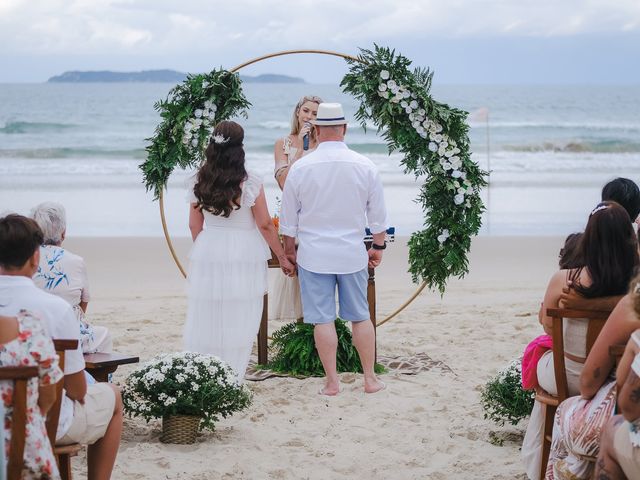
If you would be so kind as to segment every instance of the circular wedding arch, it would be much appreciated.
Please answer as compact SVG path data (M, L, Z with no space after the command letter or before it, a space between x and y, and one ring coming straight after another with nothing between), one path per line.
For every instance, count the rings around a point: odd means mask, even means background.
M309 50L290 50L277 52L254 58L239 65L231 69L230 72L235 73L248 66L261 61L281 56L300 54L319 54L339 57L359 62L363 62L360 58L346 54L332 51L311 49ZM163 194L161 190L159 193L159 206L163 231L169 249L173 259L184 278L186 278L186 272L175 250L168 230L165 213ZM408 306L424 289L427 285L427 281L423 281L413 294L397 309L383 319L377 322L376 326L380 326L387 322L396 316Z

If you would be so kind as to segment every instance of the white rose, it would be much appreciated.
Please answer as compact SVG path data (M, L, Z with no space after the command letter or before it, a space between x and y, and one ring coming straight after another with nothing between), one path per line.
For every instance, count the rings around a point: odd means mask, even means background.
M216 104L212 104L212 106L210 108L211 111L215 113L215 111L216 113L218 108Z
M380 73L380 77L384 80L385 80L389 79L390 73L389 75L389 71L385 70L382 70Z
M400 103L400 105L404 108L406 108L408 105L409 104L405 101L403 99Z
M436 143L434 142L430 142L428 147L430 151L435 152L438 150L438 147Z
M381 91L386 91L387 89L387 85L383 83L379 84L378 90Z
M387 91L379 91L379 95L383 98L388 99L389 97L389 92Z
M417 109L419 105L418 105L417 101L413 100L410 102L410 106L414 109Z
M442 164L444 170L449 171L447 170L452 170L452 165L450 163L446 162Z
M439 235L437 238L438 242L441 244L443 244L447 239L447 237L443 235Z
M203 112L203 110L201 109L196 109L194 113L194 114L196 118L200 118L202 116Z
M194 138L193 140L192 138L191 144L193 147L197 147L198 145L198 140Z
M387 86L391 89L397 88L397 85L395 81L393 80L388 80L387 82Z
M464 201L464 195L462 194L458 194L454 196L454 201L455 205L459 205L463 203Z
M462 175L462 173L458 170L454 170L451 175L454 178L460 178Z
M405 109L406 114L407 113L411 113L413 111L411 107L407 106Z
M435 129L437 133L441 132L443 129L443 127L439 124L435 124Z

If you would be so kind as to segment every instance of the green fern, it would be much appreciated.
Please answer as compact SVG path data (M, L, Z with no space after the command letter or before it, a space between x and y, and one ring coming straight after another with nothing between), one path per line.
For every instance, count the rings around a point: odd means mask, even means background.
M324 370L315 346L314 333L314 326L310 324L298 323L294 322L283 326L272 335L272 343L270 347L272 360L266 367L271 370L296 376L324 376ZM335 325L338 338L337 357L337 372L362 372L362 366L357 351L353 345L351 332L344 320L336 319ZM375 369L376 373L383 373L385 368L377 363Z

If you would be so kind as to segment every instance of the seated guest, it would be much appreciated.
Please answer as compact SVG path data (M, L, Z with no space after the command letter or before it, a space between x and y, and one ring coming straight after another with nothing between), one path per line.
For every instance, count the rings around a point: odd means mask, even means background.
M44 243L40 251L40 261L38 269L33 279L38 287L63 299L72 306L80 326L82 350L86 353L103 352L107 353L112 351L112 341L111 336L106 327L90 325L86 320L85 314L90 297L87 273L84 261L81 257L61 247L66 235L66 213L64 207L60 204L52 202L46 202L38 205L31 212L31 216L36 222L44 234Z
M580 253L580 242L583 236L583 233L572 233L566 237L564 246L560 249L559 256L559 268L567 270L571 269L578 268L584 265L584 261L579 257Z
M618 384L619 392L618 403L622 415L617 415L611 418L603 432L600 441L600 450L596 464L594 479L635 479L640 478L640 330L636 330L628 343L618 369ZM636 312L640 318L640 301L638 301Z
M600 444L599 439L604 426L613 414L616 401L616 384L613 376L615 365L609 353L611 346L627 343L633 332L640 327L640 320L635 311L635 304L640 304L640 298L637 287L640 283L640 275L631 282L630 294L625 295L615 307L595 342L586 360L580 376L580 396L572 397L563 402L558 408L554 424L553 439L547 470L547 478L566 479L590 479L593 471L593 457L598 455ZM575 304L575 308L581 308L581 304Z
M634 270L639 263L637 239L626 211L615 202L603 202L592 211L579 247L579 258L583 258L584 266L572 269L560 270L553 275L547 287L539 320L546 334L552 335L552 319L546 315L547 308L558 308L563 289L570 282L579 294L587 298L603 297L615 295L622 295L626 292ZM567 378L570 396L579 394L579 378L584 364L587 327L586 323L577 319L567 319L565 323L564 340L564 350L573 357L566 359ZM536 401L532 412L521 452L529 479L539 479L541 463L541 449L543 429L543 406ZM537 366L537 379L540 386L549 393L557 395L552 351L548 350L539 360Z
M62 445L74 443L88 444L88 478L97 480L110 478L117 453L122 429L122 402L119 390L115 385L100 383L87 386L84 371L85 364L81 348L68 351L65 356L64 381L65 392L62 402L56 443ZM76 318L70 305L60 298L45 292L36 287L32 279L39 265L40 247L43 242L43 234L34 220L15 214L0 218L0 315L14 316L24 309L32 312L39 317L48 336L55 339L79 339L79 331Z
M45 419L46 413L55 401L55 384L63 378L63 374L58 365L58 359L52 341L46 334L40 321L31 314L23 310L14 317L0 316L0 367L17 366L38 366L38 378L29 379L27 390L27 422L22 479L60 479L57 466L46 431ZM0 381L0 396L4 405L4 435L6 443L0 447L7 449L6 453L8 458L11 436L13 405L12 401L14 386L13 381Z
M607 183L602 189L601 196L601 201L613 201L621 205L627 212L632 222L637 222L640 211L640 189L637 184L630 179L619 177Z

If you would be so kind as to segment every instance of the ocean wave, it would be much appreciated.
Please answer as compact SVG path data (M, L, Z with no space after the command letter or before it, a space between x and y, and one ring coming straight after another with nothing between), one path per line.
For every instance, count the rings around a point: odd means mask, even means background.
M62 147L60 148L41 148L19 149L0 149L0 158L9 158L42 159L46 160L51 159L78 158L108 158L137 159L146 158L146 151L142 149L124 149L120 150L99 148L78 148Z
M261 122L253 126L254 127L271 130L275 129L282 130L289 130L291 124L287 121L282 121L270 120L268 121Z
M12 134L45 133L63 131L77 127L76 125L70 124L50 122L36 122L15 121L11 122L7 122L4 127L0 127L0 133L7 134Z
M506 151L519 152L556 152L579 153L635 153L640 152L640 142L627 141L621 140L569 140L567 141L548 141L537 143L518 145L503 145L502 149Z
M609 130L633 132L640 132L640 123L609 122L577 122L565 121L567 122L549 120L549 121L542 120L538 121L493 121L489 120L489 128L507 128L520 129L524 128L531 129L563 129L595 131L602 131ZM486 128L486 121L468 120L470 126L474 128Z

